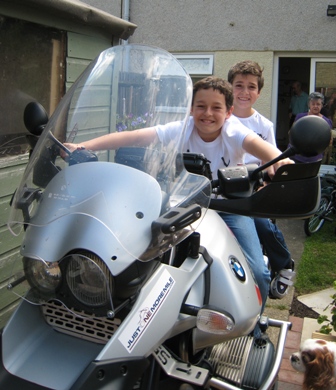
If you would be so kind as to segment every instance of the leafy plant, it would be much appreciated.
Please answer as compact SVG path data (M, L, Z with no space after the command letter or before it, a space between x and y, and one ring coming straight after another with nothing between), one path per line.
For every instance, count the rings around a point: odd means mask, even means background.
M116 126L116 130L119 132L126 130L132 130L142 128L149 126L149 120L152 118L153 114L146 113L142 115L138 115L138 116L131 113L120 117L118 115Z
M323 324L319 330L319 332L325 334L329 334L333 331L335 331L336 333L336 293L332 295L331 296L332 300L330 304L328 304L326 308L323 310L326 311L330 307L330 311L331 319L329 319L328 315L320 315L317 320L318 324ZM336 291L336 281L334 281L333 283L333 287Z

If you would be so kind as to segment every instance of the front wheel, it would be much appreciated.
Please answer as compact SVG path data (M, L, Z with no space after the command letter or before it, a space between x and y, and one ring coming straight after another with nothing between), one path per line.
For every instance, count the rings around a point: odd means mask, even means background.
M326 211L328 207L329 202L329 198L326 196L322 196L321 198L319 207L317 211L313 216L308 219L307 218L304 222L304 230L307 236L311 236L312 234L317 232L321 229L324 224L325 220L323 217L326 215Z

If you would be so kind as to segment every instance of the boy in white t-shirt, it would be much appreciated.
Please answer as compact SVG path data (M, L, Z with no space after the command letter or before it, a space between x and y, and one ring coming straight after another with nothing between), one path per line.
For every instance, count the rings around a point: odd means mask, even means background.
M268 161L278 156L281 152L274 146L264 141L252 131L241 124L239 120L231 115L233 110L233 97L231 84L222 79L210 76L197 82L194 86L191 113L187 126L184 147L184 152L202 153L210 160L212 173L216 177L218 168L226 166L233 166L243 163L245 152L249 153L264 161ZM165 125L130 131L112 133L84 142L79 145L71 144L64 144L72 151L77 148L85 148L95 151L100 150L115 149L131 145L143 146L158 142L168 143L181 133L183 122L173 122ZM262 295L263 309L269 292L270 274L265 264L253 219L243 216L219 213L234 233L244 252L254 273ZM268 172L271 176L279 166L293 162L287 158L272 166Z
M276 145L274 133L273 123L258 112L253 107L256 101L259 97L264 84L263 70L257 62L247 60L237 63L230 68L228 75L228 80L233 86L234 104L233 117L237 118L247 127L252 130L263 139L273 145ZM259 238L265 252L268 256L272 272L272 279L270 293L271 298L282 298L288 293L288 286L294 284L291 282L296 272L293 272L294 264L282 233L274 223L269 219L259 218L254 219ZM245 154L244 164L255 163L260 165L261 161L251 154Z

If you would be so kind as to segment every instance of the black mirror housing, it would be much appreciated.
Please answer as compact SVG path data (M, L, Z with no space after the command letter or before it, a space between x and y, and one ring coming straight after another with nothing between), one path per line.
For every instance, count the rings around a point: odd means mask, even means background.
M44 108L40 103L36 102L30 102L25 108L23 117L25 126L30 133L36 136L40 136L45 126L48 122L49 118L47 113Z
M306 116L301 118L293 124L289 134L289 141L290 143L297 153L307 157L312 157L324 152L324 151L329 145L331 138L331 130L328 123L323 118L313 115Z

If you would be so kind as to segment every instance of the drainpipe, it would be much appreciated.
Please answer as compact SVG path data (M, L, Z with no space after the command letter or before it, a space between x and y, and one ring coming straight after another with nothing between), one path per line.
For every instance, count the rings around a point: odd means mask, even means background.
M130 0L122 0L122 19L128 21L129 21L130 7ZM128 40L122 40L122 44L124 45L128 44Z

